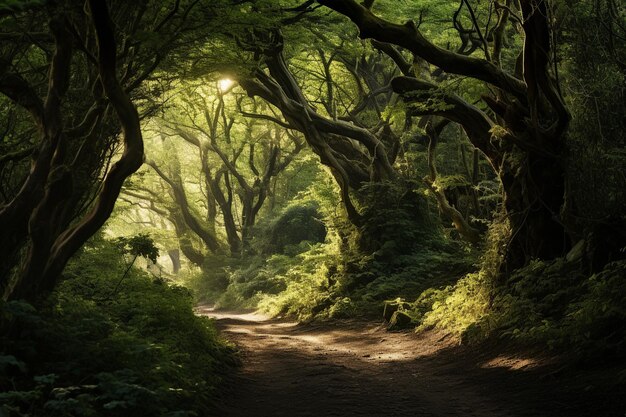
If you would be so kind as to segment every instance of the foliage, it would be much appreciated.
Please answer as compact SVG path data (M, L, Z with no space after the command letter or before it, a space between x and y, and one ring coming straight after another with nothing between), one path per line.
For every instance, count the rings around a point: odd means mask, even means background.
M192 314L193 301L188 290L159 280L153 281L143 272L133 270L115 298L100 298L101 294L109 294L124 269L123 258L116 243L100 239L95 241L70 263L64 275L64 280L44 304L36 308L23 302L9 302L2 306L3 323L10 323L10 333L4 337L0 354L0 385L3 389L1 411L7 416L61 416L74 415L97 416L131 416L135 415L180 416L203 414L209 412L224 373L234 362L231 348L221 341L209 320Z
M45 4L45 0L2 0L0 3L0 11L4 12L9 11L13 12L20 11L30 8L43 6Z
M159 254L159 252L155 245L155 243L148 234L139 234L128 237L119 237L114 240L114 243L119 247L121 252L125 254L129 254L135 258L138 257L144 257L155 263Z
M363 211L369 220L357 229L333 208L336 204L336 195L323 180L311 186L301 197L290 204L278 217L259 229L259 235L254 242L260 255L245 260L229 272L229 284L224 294L214 294L218 305L224 307L257 307L272 315L291 315L303 320L357 316L375 317L380 315L384 300L395 297L416 298L425 288L446 286L471 267L474 255L471 249L444 238L430 219L424 199L411 191L405 192L391 184L372 184L362 191ZM299 227L304 218L299 215L309 212L312 207L319 207L323 222L327 231L325 241L306 240L286 247L280 253L264 254L268 249L276 249L274 242L278 232L281 240L288 239L297 229L283 228L293 220Z
M277 272L284 272L276 277L283 282L283 290L275 293L267 293L262 296L258 306L263 310L273 315L285 314L295 316L302 320L311 319L314 315L332 306L330 287L336 278L337 271L334 264L337 252L337 241L323 245L315 245L309 250L296 256L295 261L291 260L289 267Z
M417 330L437 328L459 336L462 341L469 343L481 342L489 337L532 346L542 345L550 349L571 351L583 356L623 355L626 344L626 313L624 309L626 289L624 278L626 270L626 261L620 260L607 264L600 272L589 273L589 259L572 257L541 261L535 260L525 267L503 276L500 270L503 244L507 241L508 231L505 223L501 219L491 227L489 246L483 257L481 269L464 277L454 284L441 289L431 288L423 292L406 312L417 324Z
M376 183L372 182L363 186L361 190L362 208L364 220L358 231L360 248L366 252L373 251L377 258L391 258L397 254L408 253L418 247L427 247L429 238L436 236L439 231L429 212L425 198L414 191L416 187L412 182L409 186L390 183Z
M364 257L344 258L341 248L341 240L337 234L332 234L324 244L317 244L293 257L274 255L265 261L258 261L247 269L233 274L232 282L224 296L219 301L224 305L253 307L257 305L264 311L273 315L291 315L303 320L315 318L336 318L356 316L376 317L380 315L384 300L399 296L407 298L415 297L426 288L449 284L471 264L472 255L451 247L447 251L431 250L397 256L395 263L390 264L382 260L376 261L374 257ZM385 256L393 256L389 246L385 250Z
M259 225L254 232L254 239L252 243L256 251L265 254L285 254L293 256L297 254L301 243L305 241L315 243L319 243L324 241L326 236L326 228L320 217L319 207L317 203L313 201L304 201L289 205L279 213L279 215L263 224Z
M626 340L626 334L623 330L626 324L625 295L626 285L623 278L626 271L626 262L620 261L609 264L601 271L590 276L580 270L580 266L562 259L552 261L534 262L527 267L518 271L512 276L513 290L507 293L498 294L493 301L493 311L488 319L489 325L497 331L501 336L526 343L541 343L552 349L573 349L580 353L606 356L623 354Z
M466 275L453 284L442 288L430 288L420 294L413 303L411 313L418 325L417 329L437 328L462 337L468 341L476 339L484 334L476 335L477 328L476 324L486 316L490 310L490 304L498 277L504 249L510 235L510 229L508 223L501 217L491 225L488 235L488 240L480 264L480 270Z
M318 205L312 201L296 201L283 209L273 218L265 219L254 229L250 252L244 258L235 258L223 256L207 256L201 272L194 273L186 280L186 284L193 288L199 300L218 302L218 306L254 308L259 300L258 294L275 294L285 289L286 283L284 276L299 260L298 255L308 251L316 244L324 241L327 232L324 224L319 218Z

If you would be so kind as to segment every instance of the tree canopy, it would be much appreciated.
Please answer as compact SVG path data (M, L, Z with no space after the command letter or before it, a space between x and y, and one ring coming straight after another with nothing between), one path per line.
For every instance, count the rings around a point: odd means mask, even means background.
M127 290L172 299L181 311L190 306L177 293L179 284L194 289L197 298L230 308L248 307L304 319L374 316L385 310L392 327L440 328L470 341L497 335L565 347L572 342L585 348L623 352L625 283L620 278L626 255L625 168L626 8L615 0L458 0L454 1L328 0L146 0L126 2L117 0L0 0L0 290L3 306L24 301L38 305L67 293L102 306L113 316ZM174 293L145 290L148 280L174 286ZM94 276L93 265L110 269L101 279ZM15 320L9 317L0 328L16 329ZM98 261L98 252L112 257L110 263ZM226 348L214 345L218 357Z

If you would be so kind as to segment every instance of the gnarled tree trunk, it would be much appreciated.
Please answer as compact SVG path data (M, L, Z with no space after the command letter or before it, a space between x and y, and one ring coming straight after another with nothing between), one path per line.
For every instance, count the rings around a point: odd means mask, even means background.
M560 219L565 195L563 157L566 131L570 117L550 68L552 53L549 9L546 0L525 0L510 3L510 7L497 7L501 17L494 32L493 52L489 54L487 42L482 41L486 59L467 56L443 49L428 41L411 20L403 25L392 23L378 17L368 8L354 0L317 0L317 2L350 18L359 28L361 38L369 38L406 49L416 57L438 67L447 73L470 77L490 85L495 94L482 96L490 111L485 112L456 95L441 89L432 82L405 75L392 80L392 86L408 103L433 98L444 101L446 108L418 109L413 116L438 115L460 124L465 130L474 146L481 150L497 172L503 185L505 211L511 225L512 232L507 245L503 271L522 266L533 258L551 258L565 253L569 246L566 231ZM500 62L504 26L510 20L522 21L524 41L521 70L510 73L502 69ZM516 13L515 19L509 19L509 13Z
M68 194L72 179L71 172L67 166L59 164L49 173L46 181L45 194L30 216L29 225L30 238L32 242L27 258L13 288L5 292L4 297L30 299L46 293L52 289L69 259L104 223L110 215L125 179L133 173L141 166L143 158L143 145L138 112L127 94L118 81L116 73L116 44L107 4L104 0L88 0L91 22L96 33L98 69L103 90L118 117L122 130L124 142L124 149L121 157L108 172L94 206L79 222L65 230L54 230L59 227L55 220L55 214L61 203L69 198ZM55 101L50 106L48 111L56 115L57 122L47 126L55 138L61 135L58 125L61 121L60 107L62 95L50 95L48 103ZM63 59L64 50L59 42L51 70L52 75L50 82L52 88L58 88L56 84L67 82L69 75L69 62L64 75L59 75L59 80L54 76L56 59ZM53 158L60 158L63 153L63 141L57 141ZM53 33L60 30L56 25L65 25L64 20L52 23Z

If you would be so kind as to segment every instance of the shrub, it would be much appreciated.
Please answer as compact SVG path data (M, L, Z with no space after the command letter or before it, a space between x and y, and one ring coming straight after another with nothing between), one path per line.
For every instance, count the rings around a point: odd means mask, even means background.
M0 359L1 414L15 416L62 416L73 415L96 416L183 416L210 412L218 388L227 369L235 363L232 348L220 339L210 320L193 314L193 301L189 290L154 279L134 268L119 286L117 293L112 293L127 264L114 244L102 240L94 242L70 263L65 273L64 280L46 302L36 307L20 302L9 302L2 305L3 323L10 323L10 334L3 338Z

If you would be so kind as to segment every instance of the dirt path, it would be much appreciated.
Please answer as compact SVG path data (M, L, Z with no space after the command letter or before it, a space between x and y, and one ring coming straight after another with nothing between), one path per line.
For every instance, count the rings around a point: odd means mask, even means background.
M379 416L383 417L420 416L472 416L476 417L527 416L624 416L623 412L615 414L599 410L597 393L575 377L561 380L557 370L530 358L516 357L490 352L474 352L460 348L449 338L437 334L389 333L379 324L354 321L305 325L279 320L269 320L261 315L217 313L205 307L198 312L214 317L227 338L235 342L242 352L243 366L234 383L233 391L225 401L220 417Z

